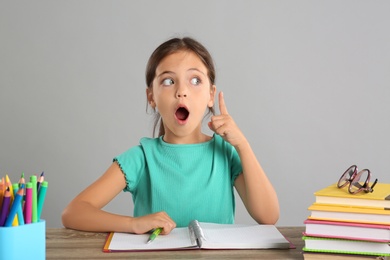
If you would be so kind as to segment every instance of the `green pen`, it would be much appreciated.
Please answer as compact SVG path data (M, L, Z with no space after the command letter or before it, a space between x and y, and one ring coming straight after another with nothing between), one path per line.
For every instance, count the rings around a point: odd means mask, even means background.
M148 244L152 242L161 232L163 228L159 228L155 229L151 235L150 235L148 240L147 243Z
M34 223L38 222L38 214L37 209L38 211L37 204L37 176L34 175L30 177L30 181L32 184L32 221L30 222Z

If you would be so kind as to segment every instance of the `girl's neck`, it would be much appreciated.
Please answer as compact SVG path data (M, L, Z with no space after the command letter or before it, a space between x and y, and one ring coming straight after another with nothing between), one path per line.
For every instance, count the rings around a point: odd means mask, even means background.
M177 136L172 133L165 133L165 135L163 137L164 142L174 144L193 144L206 142L211 140L213 138L203 133L196 134L192 135L182 136Z

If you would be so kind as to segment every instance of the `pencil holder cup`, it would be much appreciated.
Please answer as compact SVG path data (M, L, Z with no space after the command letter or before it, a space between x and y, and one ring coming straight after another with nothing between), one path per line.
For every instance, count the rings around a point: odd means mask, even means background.
M46 229L45 220L41 220L36 223L22 225L18 226L8 227L0 227L0 259L45 259L46 255Z

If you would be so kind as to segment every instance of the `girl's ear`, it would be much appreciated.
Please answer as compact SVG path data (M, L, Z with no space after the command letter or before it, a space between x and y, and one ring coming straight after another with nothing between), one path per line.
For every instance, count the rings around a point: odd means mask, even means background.
M146 93L148 102L150 106L154 109L156 106L155 102L153 98L153 92L151 88L146 88Z
M214 106L214 103L216 91L216 86L214 85L213 84L210 88L210 99L208 103L208 107L210 108Z

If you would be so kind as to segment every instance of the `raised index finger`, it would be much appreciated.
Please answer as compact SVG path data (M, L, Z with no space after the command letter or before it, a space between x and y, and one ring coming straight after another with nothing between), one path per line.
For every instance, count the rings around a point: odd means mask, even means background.
M226 114L227 116L228 112L225 104L224 98L222 90L219 94L219 109L221 114Z

